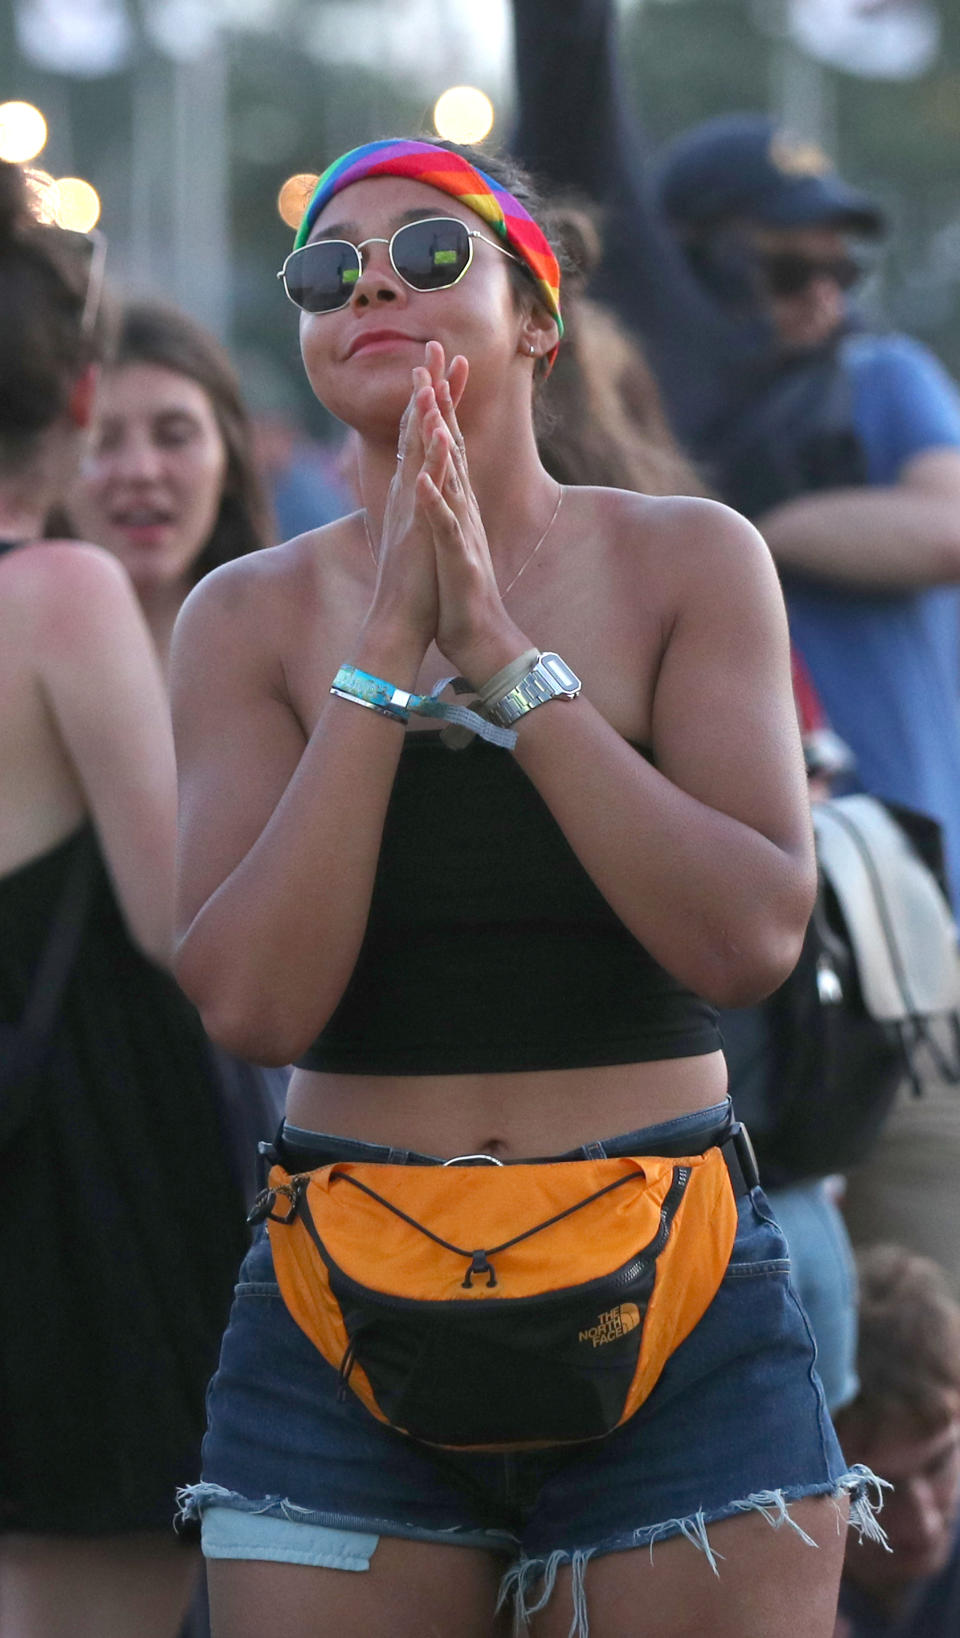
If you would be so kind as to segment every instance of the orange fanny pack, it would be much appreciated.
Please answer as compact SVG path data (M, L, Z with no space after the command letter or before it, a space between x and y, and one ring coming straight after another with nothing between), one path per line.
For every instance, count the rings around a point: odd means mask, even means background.
M737 1129L723 1145L686 1158L630 1157L502 1165L402 1165L340 1161L293 1175L275 1164L250 1220L267 1219L277 1279L289 1314L375 1418L419 1440L445 1447L492 1450L556 1445L604 1436L629 1418L650 1394L669 1356L690 1333L715 1296L729 1261L737 1226L736 1196L757 1181L742 1148L747 1134Z

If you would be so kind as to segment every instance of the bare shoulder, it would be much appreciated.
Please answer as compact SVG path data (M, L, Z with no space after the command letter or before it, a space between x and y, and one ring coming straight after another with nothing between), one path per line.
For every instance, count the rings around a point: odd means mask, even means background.
M68 539L48 539L23 546L6 558L3 565L5 586L11 588L18 586L53 599L59 599L87 594L117 595L117 587L129 587L128 577L119 562L105 549L84 541Z
M281 544L229 561L206 576L190 593L179 614L174 635L172 659L174 677L198 666L207 671L215 654L235 672L266 666L272 672L310 636L316 634L325 610L336 600L336 578L350 572L351 519L341 519Z
M190 593L181 612L177 626L189 631L206 630L222 624L250 626L257 630L323 596L325 587L342 559L347 519L342 519L278 545L237 557L208 574Z
M650 496L612 488L586 488L575 492L574 506L583 507L583 527L598 529L621 562L635 561L645 574L654 571L663 584L673 583L692 593L698 582L716 588L718 577L744 579L777 580L771 554L759 532L744 516L722 503L708 498L681 496Z
M65 656L109 636L112 642L143 621L133 587L125 570L111 554L96 545L81 541L52 539L25 546L3 561L4 605L14 619L29 620L38 640L49 645L54 653Z

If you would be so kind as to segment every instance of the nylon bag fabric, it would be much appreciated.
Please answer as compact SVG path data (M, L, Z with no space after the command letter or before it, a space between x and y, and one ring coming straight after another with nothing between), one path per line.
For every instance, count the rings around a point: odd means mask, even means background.
M766 1111L750 1123L765 1184L773 1186L853 1168L867 1156L905 1081L919 1094L930 1073L956 1083L960 1076L957 1052L960 980L956 927L944 886L939 825L925 816L861 793L814 803L813 813L820 881L817 899L797 969L768 1004L774 1053Z
M279 1288L291 1316L375 1418L416 1439L448 1448L501 1450L567 1444L604 1436L632 1416L653 1389L665 1362L705 1313L723 1278L736 1234L737 1206L726 1162L719 1147L682 1159L630 1157L490 1166L418 1166L341 1162L296 1175L272 1166L259 1214L266 1216Z

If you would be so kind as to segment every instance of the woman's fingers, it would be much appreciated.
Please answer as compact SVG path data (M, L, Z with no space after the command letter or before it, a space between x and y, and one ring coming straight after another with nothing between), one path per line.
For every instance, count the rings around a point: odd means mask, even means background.
M439 342L429 341L425 349L425 368L429 375L439 411L465 461L465 444L457 419L456 411L463 395L469 371L468 360L462 355L455 355L447 370L443 347Z
M456 547L462 555L463 537L459 520L449 504L446 496L425 466L417 476L417 498L429 523L437 549Z
M432 386L430 374L424 366L417 366L413 372L411 397L402 415L398 435L397 458L399 464L409 458L422 458L426 445L422 425L424 412L432 396Z
M454 411L458 408L461 399L466 385L469 372L468 360L462 355L456 355L451 362L446 378Z

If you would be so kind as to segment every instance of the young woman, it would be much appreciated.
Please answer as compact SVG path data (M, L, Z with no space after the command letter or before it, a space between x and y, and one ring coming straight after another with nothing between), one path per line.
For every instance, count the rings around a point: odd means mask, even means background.
M270 537L267 508L253 453L252 429L229 358L213 336L178 309L154 302L130 303L121 313L117 343L100 384L95 433L68 497L69 516L79 533L105 547L124 565L134 583L165 671L174 622L188 591L212 568L266 544Z
M182 821L178 972L216 1037L264 1062L297 1059L278 1156L290 1174L351 1160L415 1178L442 1159L509 1164L543 1157L710 1156L731 1137L724 1063L711 1004L747 1002L772 990L796 960L815 881L781 594L765 547L742 519L710 502L556 485L537 458L531 399L560 341L559 276L551 248L519 197L526 184L495 160L435 144L386 140L344 155L321 178L283 277L301 313L301 350L313 391L358 434L361 512L209 577L185 605L174 643L174 715L181 767ZM201 1513L216 1633L482 1638L502 1629L497 1589L538 1638L564 1634L824 1638L832 1632L848 1491L865 1519L864 1475L845 1473L816 1378L809 1334L788 1283L783 1241L748 1177L724 1196L739 1223L725 1275L701 1320L670 1356L647 1402L605 1439L497 1454L433 1448L371 1416L290 1316L279 1294L269 1238L258 1238L244 1269L212 1391L203 1483L184 1493L187 1514ZM515 744L448 748L418 701L454 669L479 691L505 668L513 675L486 693L482 731L514 721ZM457 1382L441 1366L432 1380L438 1400L456 1403Z
M43 537L48 510L64 498L90 434L100 347L95 314L102 266L80 238L34 222L20 170L0 164L0 846L0 1122L8 1222L0 1247L0 1628L8 1638L175 1638L196 1577L198 1556L170 1536L175 1484L198 1461L204 1391L244 1240L242 1201L225 1162L208 1049L198 1018L170 977L176 779L168 707L149 631L126 572L96 545ZM209 1158L203 1199L192 1192L182 1151L187 1127Z

